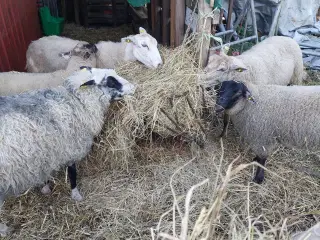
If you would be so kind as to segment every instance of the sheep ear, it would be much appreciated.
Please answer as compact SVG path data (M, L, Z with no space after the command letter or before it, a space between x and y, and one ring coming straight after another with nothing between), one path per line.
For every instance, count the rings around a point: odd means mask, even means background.
M147 33L145 29L141 27L139 27L139 32L140 34Z
M230 66L230 69L233 70L240 72L242 72L248 70L247 67L248 66L246 66L242 63L239 61L233 61Z
M256 103L256 102L252 95L250 91L246 88L245 93L246 94L244 94L246 99L249 101L254 102L252 103Z
M59 53L59 57L62 57L67 60L71 58L71 51L67 52L65 52Z
M227 70L227 67L225 63L226 62L222 62L217 69L217 71L224 72Z
M82 87L96 85L96 84L95 80L90 80L80 85L80 89Z

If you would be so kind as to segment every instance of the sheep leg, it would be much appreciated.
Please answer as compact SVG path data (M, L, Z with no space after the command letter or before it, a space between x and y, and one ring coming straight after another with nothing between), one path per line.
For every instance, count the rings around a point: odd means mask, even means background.
M7 226L6 224L2 223L0 223L0 235L1 237L5 237L10 233L12 229ZM0 193L0 211L2 207L5 199L5 195L2 193Z
M76 201L81 201L83 198L80 193L77 187L76 178L77 178L77 174L76 167L75 163L74 163L68 166L68 174L71 186L71 190L72 190L71 194L71 198Z
M49 182L48 180L42 188L41 191L42 194L47 195L51 193L50 184L49 186Z
M220 133L220 138L222 138L226 136L228 125L229 127L230 117L229 115L225 113L224 115L223 122L223 130L221 134Z
M253 180L255 182L259 184L261 184L263 182L264 178L264 169L258 166L256 172L255 176ZM261 158L258 156L257 155L254 159L254 161L255 161L262 165L263 166L265 166L266 160L266 158Z

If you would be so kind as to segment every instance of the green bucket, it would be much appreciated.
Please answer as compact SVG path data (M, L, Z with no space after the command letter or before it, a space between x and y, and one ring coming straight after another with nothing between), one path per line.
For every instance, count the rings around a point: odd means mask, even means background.
M150 0L127 0L128 3L133 7L139 7L143 6L148 3L150 3Z
M47 7L42 7L39 9L41 22L42 24L42 28L45 36L53 35L59 35L62 33L64 25L64 18L56 17L51 16L50 9Z

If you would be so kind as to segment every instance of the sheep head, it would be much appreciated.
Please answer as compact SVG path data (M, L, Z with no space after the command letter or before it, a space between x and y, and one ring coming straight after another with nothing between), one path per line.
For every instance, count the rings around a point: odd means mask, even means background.
M134 94L135 86L127 81L127 80L121 77L112 69L104 69L94 68L86 66L82 66L79 71L76 71L73 75L69 77L67 81L67 85L72 86L72 89L85 89L86 86L95 86L99 88L104 94L111 97L111 100L118 100L122 99L126 95L130 95Z
M148 34L144 28L140 27L139 30L140 33L135 35L131 35L127 37L121 39L121 42L127 42L128 44L132 44L132 52L134 57L149 68L156 68L163 63L162 59L159 52L157 40L154 38L149 34Z
M223 81L222 83L215 86L215 89L217 94L217 98L215 110L217 113L221 113L225 111L230 115L235 114L241 110L244 106L245 102L249 101L255 103L255 101L251 93L248 88L243 82L239 82L231 80L226 80L228 81Z
M230 80L244 79L248 68L242 61L242 60L238 58L233 56L229 56L220 51L220 53L212 53L209 58L208 63L204 70L204 74L202 79L203 83L207 87L211 87L219 82L221 82L232 79Z

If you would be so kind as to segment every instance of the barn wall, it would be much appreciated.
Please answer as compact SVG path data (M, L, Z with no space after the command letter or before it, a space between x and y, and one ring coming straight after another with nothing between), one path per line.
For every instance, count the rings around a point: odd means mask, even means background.
M41 28L38 15L36 0L0 0L0 67L0 71L9 71L13 70L18 71L25 71L26 59L26 50L31 41L41 37Z

